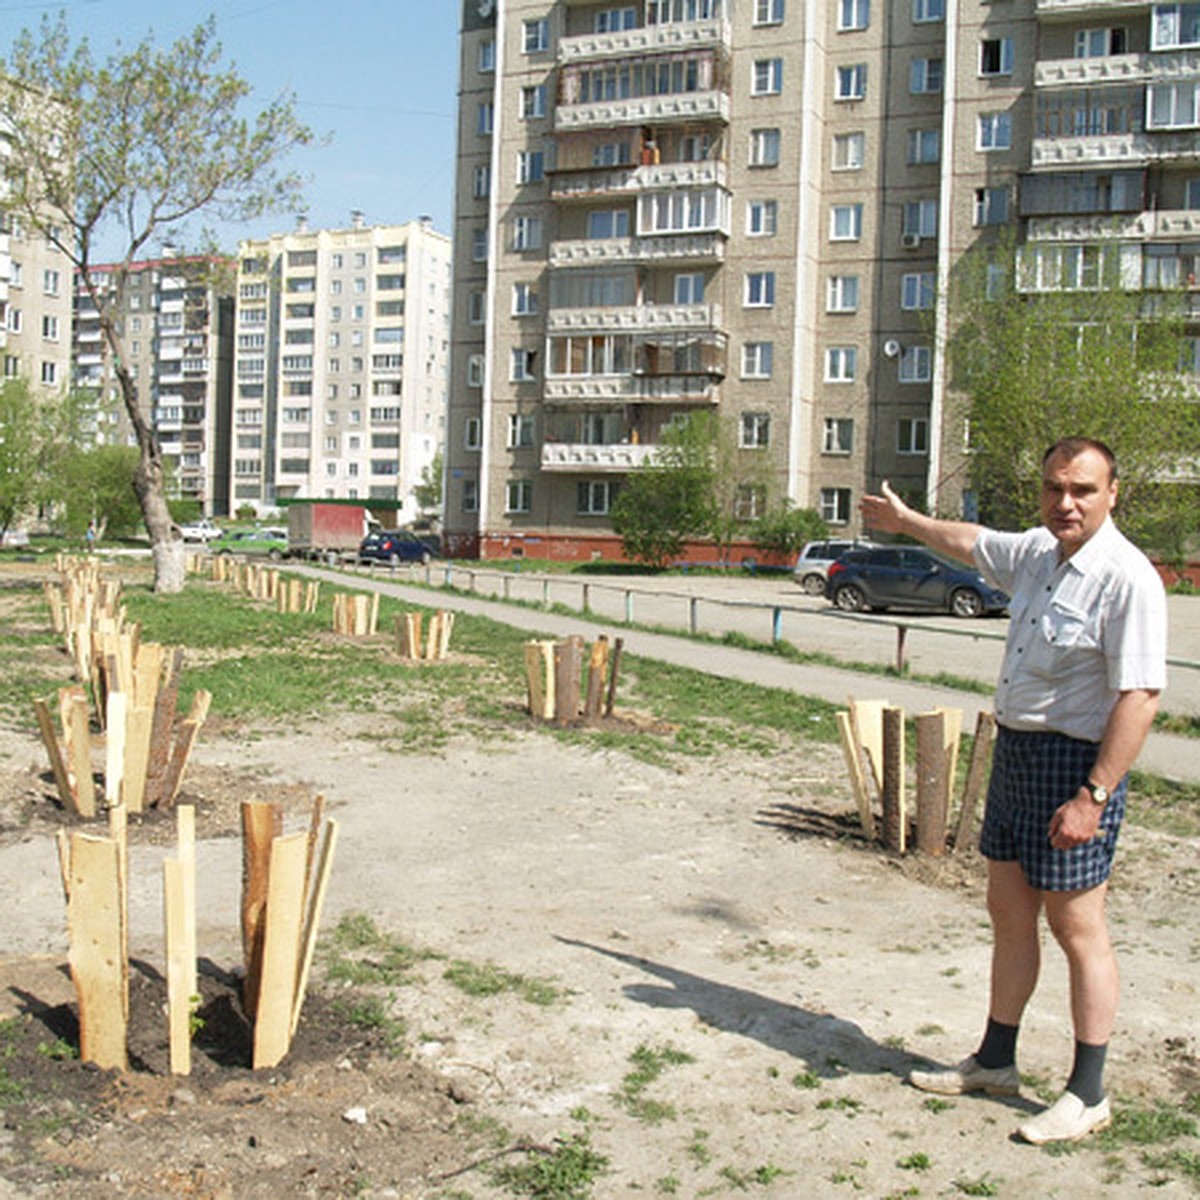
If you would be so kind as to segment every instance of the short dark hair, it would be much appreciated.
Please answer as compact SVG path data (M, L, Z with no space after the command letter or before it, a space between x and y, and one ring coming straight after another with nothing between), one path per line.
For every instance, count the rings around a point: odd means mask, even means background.
M1092 450L1100 454L1105 460L1108 466L1110 483L1118 478L1118 468L1115 454L1107 444L1100 440L1079 436L1072 436L1059 439L1046 450L1042 458L1043 469L1051 458L1062 455L1071 460L1087 450Z

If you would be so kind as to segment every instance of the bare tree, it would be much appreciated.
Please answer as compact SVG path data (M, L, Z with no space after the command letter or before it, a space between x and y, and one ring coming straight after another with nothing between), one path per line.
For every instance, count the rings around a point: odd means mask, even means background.
M86 40L73 44L62 16L18 36L0 77L0 111L7 121L10 150L4 169L9 191L4 206L19 215L25 227L57 245L76 268L99 314L101 333L140 452L132 482L151 541L156 591L179 592L184 582L184 544L168 510L162 450L124 349L121 317L131 266L152 242L191 217L240 222L298 205L299 180L280 166L290 151L313 140L311 131L296 119L293 95L282 94L250 117L241 114L252 88L223 57L212 17L165 49L148 36L130 50L120 46L102 62L94 61ZM123 256L100 286L91 277L98 241L116 229Z

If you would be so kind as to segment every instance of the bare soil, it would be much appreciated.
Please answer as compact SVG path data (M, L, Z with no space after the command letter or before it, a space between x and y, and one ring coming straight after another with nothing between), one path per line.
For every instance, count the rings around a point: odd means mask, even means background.
M407 754L379 735L378 718L346 715L298 730L210 724L183 786L199 817L202 1003L191 1076L168 1074L158 863L174 835L169 817L153 813L131 824L131 1069L123 1075L80 1065L53 834L71 819L58 808L43 749L18 715L0 729L0 886L8 957L1 960L0 1093L0 1197L278 1197L713 1196L816 1197L929 1195L1072 1196L1189 1195L1200 1193L1200 1139L1185 1125L1200 1109L1198 870L1195 842L1128 828L1113 881L1111 914L1125 979L1121 1023L1109 1057L1120 1135L1049 1154L1013 1140L1012 1127L1059 1089L1069 1065L1071 1038L1062 958L1047 939L1043 980L1022 1032L1023 1097L934 1103L902 1082L912 1064L954 1060L973 1047L986 1010L987 934L979 856L968 850L937 860L890 856L862 840L836 750L780 740L771 755L737 752L652 766L594 741L561 738L528 724L486 741L459 737L443 754ZM248 798L283 800L289 828L302 828L318 793L341 828L322 954L294 1047L279 1069L253 1072L239 986L240 803ZM345 984L328 974L342 952L333 931L358 913L386 940L414 951L403 977L385 985ZM575 1138L606 1162L589 1190L529 1182L506 1192L494 1170L542 1160ZM1163 1113L1180 1122L1163 1141L1138 1145L1129 1130L1166 1124ZM498 983L493 995L463 991L459 963Z

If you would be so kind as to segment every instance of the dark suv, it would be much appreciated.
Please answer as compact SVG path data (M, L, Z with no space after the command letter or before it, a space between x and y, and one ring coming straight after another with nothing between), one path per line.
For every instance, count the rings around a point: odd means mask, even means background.
M435 555L434 547L409 530L391 530L372 533L361 542L358 551L358 559L360 563L381 562L393 565L403 562L429 563Z
M825 589L826 597L843 611L882 610L889 608L944 611L960 617L975 617L988 613L1005 611L1010 600L1006 594L990 586L976 570L920 547L908 546L882 546L850 551L829 568Z

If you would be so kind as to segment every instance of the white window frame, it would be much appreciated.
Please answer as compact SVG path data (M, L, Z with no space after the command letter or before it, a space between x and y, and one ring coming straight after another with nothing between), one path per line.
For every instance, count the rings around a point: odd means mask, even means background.
M754 341L744 343L742 349L742 361L741 378L746 379L770 379L773 374L773 341Z
M847 32L864 30L868 28L870 19L870 0L838 0L837 27L838 32Z
M781 130L775 127L751 129L749 137L749 166L757 168L775 167L779 165L781 157L782 137Z
M461 505L461 511L465 513L477 513L479 506L479 489L478 480L474 478L464 478L462 482Z
M496 44L495 39L490 39L479 44L477 63L477 69L479 73L494 73L496 63Z
M517 152L517 161L516 180L519 185L533 184L543 182L545 177L545 155L543 150L523 150Z
M508 480L505 487L505 514L524 514L532 511L532 480L528 478Z
M936 273L931 271L903 273L901 283L901 310L906 311L927 311L933 309L936 291Z
M513 413L508 416L506 428L506 449L525 449L534 447L536 443L536 424L534 415L525 413Z
M778 227L778 201L774 199L748 200L746 208L746 234L750 237L772 237L776 235Z
M1079 59L1105 57L1125 53L1128 47L1128 30L1121 25L1078 30L1074 36L1074 58Z
M827 417L823 419L822 436L822 455L848 456L853 452L854 432L854 418L838 417Z
M783 68L783 59L779 57L755 60L752 65L751 95L755 97L780 94L782 90Z
M926 456L929 451L929 422L927 417L914 417L912 418L898 418L896 429L896 451L899 456Z
M984 152L1006 151L1012 149L1012 111L1004 111L978 114L977 137L977 150Z
M979 48L978 75L982 78L991 78L1009 76L1013 74L1015 62L1015 49L1014 40L1010 37L980 39ZM992 55L992 47L998 47L998 66L994 69L989 69L986 60Z
M760 411L743 412L739 422L738 445L740 449L767 449L770 445L770 434L771 418L769 413Z
M528 55L548 51L550 43L548 18L525 19L522 24L522 52Z
M941 129L920 129L909 129L907 136L907 165L937 165L941 158Z
M538 314L540 305L539 300L539 295L536 284L520 281L512 284L512 316L533 316Z
M898 371L899 382L903 384L924 384L932 381L932 350L930 346L917 344L903 347L901 354Z
M915 235L924 239L933 239L938 237L938 201L935 197L905 202L903 209L902 230L904 234Z
M752 23L756 27L781 24L784 20L785 10L785 0L755 0L755 4Z
M535 365L536 357L536 351L526 347L513 347L510 352L510 382L530 382L536 379Z
M860 292L860 279L857 274L851 275L833 275L828 278L827 285L826 312L831 313L857 313L861 301Z
M478 164L473 168L472 177L472 194L474 199L486 199L490 193L490 164ZM339 283L341 281L333 281Z
M979 188L975 190L973 213L973 223L975 227L981 227L1005 224L1009 220L1011 208L1009 190L1006 186Z
M857 171L863 168L865 156L865 133L860 130L846 133L835 134L832 140L831 159L831 171Z
M772 271L746 272L744 287L743 306L747 308L772 308L775 303L776 272Z
M610 514L616 491L616 480L578 480L576 490L576 516L605 516Z
M492 135L494 131L494 121L495 113L493 101L485 101L477 104L476 119L476 135L482 137L487 137Z
M1156 4L1151 20L1151 51L1179 49L1200 46L1200 14L1193 3ZM1185 15L1191 19L1190 27L1185 31L1184 21Z
M703 303L706 280L703 272L684 272L675 274L673 282L673 302L678 305L694 305Z
M828 525L844 525L849 523L851 516L851 507L852 493L850 488L826 487L819 490L819 513Z
M862 239L864 205L860 202L836 204L831 207L830 214L829 237L830 241L857 241Z
M523 252L539 250L542 245L543 223L542 218L537 216L518 216L513 218L511 247L514 252Z
M767 504L767 490L765 485L761 483L749 482L736 485L734 500L734 518L739 521L747 522L754 521L765 515Z
M909 94L918 95L941 94L944 86L944 59L937 57L915 57L910 61Z
M524 85L521 90L520 116L521 120L532 120L544 118L546 114L546 85L542 84Z
M488 231L485 227L472 230L471 239L471 258L473 262L481 263L488 261Z
M483 354L471 354L467 360L467 386L475 388L479 388L483 386L485 370L485 360Z
M840 345L826 347L824 379L826 383L835 384L855 383L857 376L857 346Z
M913 0L913 13L912 20L916 24L939 22L945 20L945 0Z
M867 63L859 63L836 67L834 101L839 102L851 102L863 100L866 96L867 80Z

